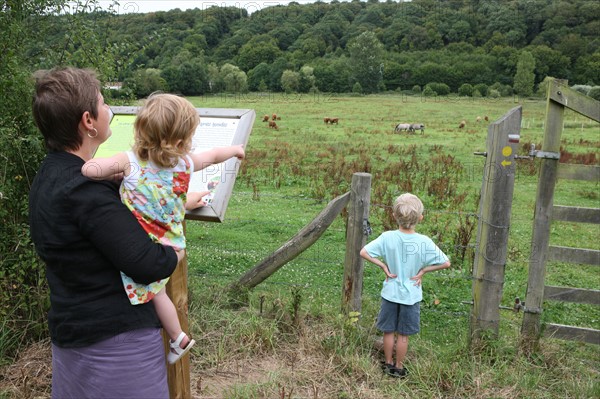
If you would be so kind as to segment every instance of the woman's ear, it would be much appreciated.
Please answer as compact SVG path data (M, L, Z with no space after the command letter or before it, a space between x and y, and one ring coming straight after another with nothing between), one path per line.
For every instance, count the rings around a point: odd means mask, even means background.
M93 125L93 119L91 114L89 111L85 111L82 115L80 122L80 126L87 131L92 130L94 126Z

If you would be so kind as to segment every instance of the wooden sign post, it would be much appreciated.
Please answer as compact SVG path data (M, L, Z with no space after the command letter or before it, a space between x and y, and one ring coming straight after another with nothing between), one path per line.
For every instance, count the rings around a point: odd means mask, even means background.
M177 267L167 283L166 290L167 294L176 308L181 327L184 332L189 332L188 313L188 270L187 253ZM170 399L191 399L190 358L188 353L178 361L171 365L167 365L167 375L169 387ZM170 339L163 329L163 339L165 347L165 353L170 352L169 343ZM186 231L184 222L184 233Z

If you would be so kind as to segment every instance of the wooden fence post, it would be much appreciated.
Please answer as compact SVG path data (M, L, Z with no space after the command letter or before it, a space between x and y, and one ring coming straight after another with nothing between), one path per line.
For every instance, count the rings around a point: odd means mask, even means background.
M181 327L184 332L189 333L188 312L188 270L187 253L175 269L175 270L166 286L167 294L174 304L176 308ZM170 399L191 399L190 357L188 353L172 365L167 364L167 375L170 395ZM166 353L170 352L169 343L169 338L163 330L163 338ZM184 234L186 225L184 220Z
M351 311L361 312L361 303L364 260L360 257L359 252L366 242L365 228L366 228L369 214L371 181L371 174L365 173L354 173L352 179L350 195L350 202L348 212L348 221L346 235L346 251L344 267L342 302L342 312L346 314Z
M519 140L522 112L521 105L512 109L500 119L489 126L486 147L487 149L480 204L480 215L478 224L476 253L473 269L473 305L470 324L470 346L474 347L485 338L497 338L499 331L499 309L502 296L513 194L515 175L515 156Z
M557 172L559 159L543 158L541 162L539 177L538 187L537 191L534 214L533 232L531 244L531 254L529 264L529 272L526 296L526 307L523 318L521 333L521 346L527 354L535 350L540 334L540 319L544 293L545 267L549 244L554 189L557 178ZM545 152L560 153L560 139L563 127L564 109L562 105L549 101L547 106L544 139L542 147Z

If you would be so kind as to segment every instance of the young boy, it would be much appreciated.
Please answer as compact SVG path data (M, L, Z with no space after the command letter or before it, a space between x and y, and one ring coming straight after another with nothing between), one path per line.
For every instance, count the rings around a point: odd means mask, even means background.
M381 268L386 276L381 293L382 301L376 327L383 332L383 342L385 359L384 372L393 377L400 378L408 374L403 364L408 348L408 336L419 332L420 324L420 303L422 299L422 278L425 273L450 267L449 259L430 238L415 231L415 227L423 218L423 205L419 198L412 194L406 192L397 198L393 207L393 214L398 224L398 230L384 232L377 238L365 246L360 252L361 257ZM393 355L395 334L399 335L396 341L396 362L393 364Z

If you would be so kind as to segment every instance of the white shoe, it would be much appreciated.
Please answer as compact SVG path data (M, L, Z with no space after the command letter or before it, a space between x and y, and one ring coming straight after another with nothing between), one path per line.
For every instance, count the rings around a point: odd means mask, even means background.
M174 342L169 339L170 347L170 351L167 356L167 360L170 365L176 362L192 348L195 343L195 340L191 339L188 343L185 348L181 348L180 345L182 341L187 335L183 331Z

